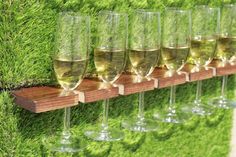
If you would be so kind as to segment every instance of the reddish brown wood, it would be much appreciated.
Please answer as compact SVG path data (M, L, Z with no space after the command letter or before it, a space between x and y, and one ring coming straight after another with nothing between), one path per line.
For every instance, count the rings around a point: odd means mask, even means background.
M85 103L92 102L96 101L110 98L117 97L119 93L118 92L118 87L114 87L110 86L109 87L105 84L99 80L97 79L84 79L83 81L76 90L79 94L79 101Z
M15 91L11 92L15 98L15 102L20 106L26 109L36 113L44 112L48 111L62 108L67 107L74 106L78 104L78 95L74 93L70 93L66 95L62 94L62 90L57 88L49 87L34 87L30 88L25 88Z
M122 74L120 78L115 82L115 86L111 86L107 87L102 82L97 79L84 79L80 85L75 91L75 93L61 94L62 89L51 87L39 87L25 88L14 91L12 93L15 98L15 102L20 106L26 109L36 113L49 111L66 107L77 105L78 101L86 103L88 102L92 102L109 98L118 97L118 94L125 95L133 94L139 92L152 90L155 88L162 88L167 87L173 85L183 84L187 81L193 81L207 79L213 77L214 69L209 69L207 70L203 69L198 72L191 72L192 66L188 64L181 70L184 71L180 74L174 74L172 77L168 76L167 69L163 68L156 68L150 76L151 79L143 79L141 82L137 80L135 75L129 74ZM216 74L217 76L233 74L236 73L236 65L231 65L221 66L219 61L215 60L208 66L212 67L216 67Z
M172 76L170 76L167 69L165 68L156 68L153 72L150 77L152 77L154 79L155 83L155 88L161 88L168 87L172 85L176 85L185 83L187 79L188 75L183 73L179 74L177 74L177 73Z
M25 88L18 90L12 92L14 97L15 97L15 102L21 106L22 107L26 109L36 113L48 111L77 105L79 101L84 103L96 101L109 98L116 97L118 96L118 87L108 87L110 88L105 87L103 83L100 81L96 79L84 79L77 89L76 89L73 94L72 92L67 95L63 94L62 93L63 90L58 88L50 87L39 87Z
M215 68L214 67L210 67L206 69L207 68L202 68L198 71L194 70L194 65L190 64L186 64L182 70L183 71L187 72L189 76L189 80L188 81L192 82L194 81L208 79L213 77L215 75L213 75L215 70L214 70Z
M137 78L136 75L128 74L124 74L120 76L120 77L115 83L119 88L119 94L123 95L127 95L137 93L139 92L153 90L154 88L154 80L150 79L144 79L140 82Z
M212 66L216 67L216 76L220 76L227 75L235 74L236 72L236 65L232 65L228 64L226 65L222 65L222 63L218 60L213 60L211 64L209 65Z

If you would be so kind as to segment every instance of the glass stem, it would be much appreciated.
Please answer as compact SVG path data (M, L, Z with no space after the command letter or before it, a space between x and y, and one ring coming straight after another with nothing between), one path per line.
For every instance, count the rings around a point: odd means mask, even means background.
M102 127L103 131L107 131L108 129L108 117L109 103L109 99L105 99L103 102L103 116Z
M62 141L60 142L64 143L68 143L69 141L70 135L71 137L70 128L70 117L71 109L70 107L66 107L64 110L64 121L63 119L64 125L62 135Z
M174 109L175 100L176 96L175 98L176 89L176 86L174 85L172 85L170 91L170 98L169 105L169 109L173 111Z
M202 80L198 80L197 83L197 87L196 96L195 103L198 104L201 102L201 98L202 88Z
M138 119L142 121L144 120L144 92L139 92L139 106L138 115Z
M224 75L223 77L222 84L221 94L221 98L224 99L226 98L227 87L227 83L228 75Z

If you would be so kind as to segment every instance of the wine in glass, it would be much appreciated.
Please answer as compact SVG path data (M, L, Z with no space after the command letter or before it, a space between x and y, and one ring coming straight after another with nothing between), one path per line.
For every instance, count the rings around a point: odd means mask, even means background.
M59 14L57 29L56 38L56 44L55 53L53 57L53 64L56 77L59 83L63 89L62 95L67 95L71 93L74 89L78 87L82 80L86 70L88 59L88 55L90 43L89 44L90 32L90 20L88 16L84 16L78 13L72 12L63 12ZM80 142L76 137L71 134L70 129L70 114L71 110L70 107L66 107L64 114L64 126L63 131L60 135L56 135L50 138L44 140L49 148L50 150L60 152L76 152L82 150L85 146L81 147Z
M146 10L136 10L133 16L131 24L130 40L129 53L129 57L132 67L134 71L137 76L138 81L142 82L142 80L150 75L154 69L157 63L158 59L160 55L160 42L161 38L160 25L160 13ZM144 113L144 92L139 92L139 105L138 116L134 118L130 118L122 122L123 127L132 131L142 132L155 131L157 128L157 123L151 119L145 118Z
M236 5L234 4L229 4L223 6L221 14L220 31L217 48L216 57L216 58L221 60L221 65L219 66L224 66L228 64L235 64L236 48ZM209 104L219 108L228 109L236 107L236 101L228 99L227 98L226 94L227 90L227 80L228 76L224 74L222 82L221 95L220 97L214 98L209 101Z
M191 45L189 61L193 63L196 66L192 69L193 73L195 71L199 71L203 68L207 68L207 66L213 59L216 49L219 30L220 9L218 8L213 8L203 5L199 6L196 6L193 11L192 14L192 26ZM186 106L182 109L187 112L190 112L196 115L202 116L209 115L212 113L211 108L203 102L202 103L201 96L202 84L202 80L198 80L197 82L197 86L196 97L194 101L190 103L187 103L187 106Z
M190 44L191 22L191 16L190 11L186 10L182 10L178 8L174 8L170 7L165 9L164 19L163 23L162 44L162 50L161 54L163 63L164 63L168 70L168 72L167 72L169 76L173 76L173 75L181 70L185 64L190 50ZM167 123L182 123L185 118L183 114L178 111L177 106L175 100L176 86L172 84L170 92L170 99L168 107L163 113L155 113L154 116L157 119Z
M117 80L123 71L125 66L126 54L127 40L127 36L128 18L127 14L110 11L101 11L98 16L97 32L98 37L97 38L96 46L94 50L94 59L96 70L100 79L102 80L107 88L111 87L113 83ZM108 115L109 99L105 99L103 103L103 119L102 123L100 127L96 127L93 129L86 131L85 134L88 138L98 141L116 141L121 140L124 136L123 132L117 129L108 127Z

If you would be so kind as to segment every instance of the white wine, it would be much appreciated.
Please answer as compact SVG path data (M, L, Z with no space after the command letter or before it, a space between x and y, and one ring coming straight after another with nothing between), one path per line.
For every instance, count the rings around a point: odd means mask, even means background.
M176 71L181 70L184 65L187 59L190 49L189 47L163 47L162 50L162 58L163 62L170 71Z
M202 38L200 39L193 39L191 40L191 44L190 55L188 60L189 62L198 66L204 66L209 64L212 60L214 56L216 50L217 42L216 38L212 38L206 39Z
M227 61L231 59L236 53L236 37L223 37L223 36L218 39L217 53L216 56L217 59L221 59L223 61Z
M72 90L76 88L80 83L83 77L86 70L87 63L88 59L69 60L68 59L60 58L59 57L54 59L54 69L59 83L64 89L68 90Z
M107 83L113 83L120 75L124 69L125 63L125 50L119 49L103 49L99 48L94 50L94 61L96 69L97 72L100 79Z
M129 52L129 58L133 69L136 74L142 77L144 77L150 74L154 69L158 61L159 55L160 57L160 49L149 49L145 50L139 49L131 49Z

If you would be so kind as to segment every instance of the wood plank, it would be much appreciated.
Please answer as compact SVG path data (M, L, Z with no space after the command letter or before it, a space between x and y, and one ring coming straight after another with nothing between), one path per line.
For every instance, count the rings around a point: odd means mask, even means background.
M180 70L185 72L188 73L189 77L189 80L187 81L191 82L199 80L203 80L208 79L213 77L215 72L215 68L214 67L204 68L199 69L201 70L197 70L193 67L195 66L191 64L186 64L182 70Z
M19 90L13 91L12 93L16 103L20 106L30 111L37 113L49 111L66 107L74 106L78 104L78 95L74 93L70 92L68 95L62 94L62 90L57 88L51 87L32 87L30 88L23 88Z
M181 74L174 74L173 76L169 76L166 68L156 68L150 76L149 79L144 79L141 81L138 80L136 76L128 73L122 74L120 78L114 83L114 86L107 86L101 81L97 79L84 79L80 85L75 91L74 93L62 94L62 89L53 87L39 87L23 88L18 90L12 91L16 103L20 106L26 109L36 113L44 112L62 108L67 107L78 105L78 102L88 103L109 98L118 97L120 93L120 95L127 95L145 91L153 90L155 88L161 88L168 87L174 85L182 84L188 81L193 81L206 79L214 77L214 71L216 72L216 76L228 75L236 73L236 65L228 65L222 66L219 61L215 60L208 66L216 67L216 71L214 68L204 69L199 70L201 71L192 71L193 66L188 64L183 68Z
M100 100L108 98L117 97L118 95L118 87L113 87L107 88L102 82L97 79L84 79L77 89L75 89L74 93L69 93L68 95L62 94L63 90L58 88L52 87L39 87L23 88L19 90L13 91L12 93L15 98L15 102L21 106L22 107L33 112L37 113L49 111L66 107L69 107L77 105L79 101L84 103L97 101Z
M122 74L119 79L114 83L119 89L119 94L123 95L127 95L136 93L141 92L152 90L154 89L154 80L145 78L141 81L138 80L136 75L128 74Z
M236 65L229 65L231 64L222 65L220 60L213 60L210 64L210 66L216 67L216 76L220 76L227 75L235 74L236 72Z
M77 92L78 90L79 97L79 101L85 103L93 102L96 101L110 98L117 97L119 96L118 87L108 86L104 83L101 81L97 79L84 79L83 81L76 90Z
M150 76L155 82L154 81L155 88L163 88L168 87L172 85L176 85L183 84L186 82L188 75L184 73L178 74L177 73L172 76L169 75L171 74L169 74L167 69L165 68L155 68L155 70L153 72Z

